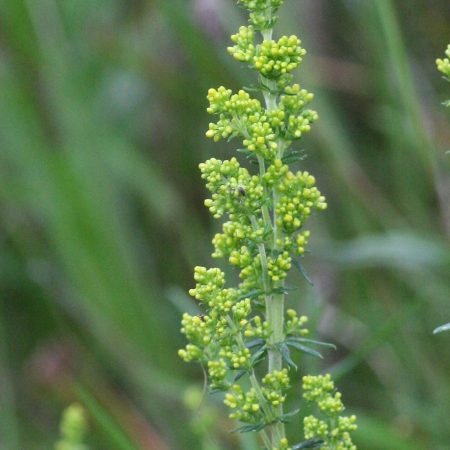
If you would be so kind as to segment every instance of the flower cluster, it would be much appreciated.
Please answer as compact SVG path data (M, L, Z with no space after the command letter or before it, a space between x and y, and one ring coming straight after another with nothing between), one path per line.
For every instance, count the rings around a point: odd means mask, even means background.
M84 410L79 404L73 404L64 411L60 427L61 437L55 447L56 450L88 450L88 447L83 444L83 443L87 429L87 421Z
M356 430L356 416L340 416L344 409L340 393L336 391L331 376L328 374L324 376L305 376L303 379L304 398L308 401L316 404L324 417L323 421L311 415L304 418L304 430L306 439L320 438L324 443L321 448L323 450L357 450L351 439L350 432Z
M268 2L267 0L238 0L238 3L245 7L249 12L249 17L250 21L256 28L260 30L264 30L272 28L276 19L275 15L278 10L285 0L272 0Z
M260 209L263 195L263 186L260 185L258 177L250 175L247 169L240 167L239 163L235 157L228 161L223 161L213 158L199 165L202 173L202 178L208 181L206 185L208 189L212 194L212 198L205 201L205 206L207 206L214 217L219 218L226 214L234 214L253 215Z
M258 52L254 60L254 67L260 74L269 79L278 78L282 75L289 74L299 66L306 52L300 45L300 40L297 36L293 35L289 37L283 36L276 42L272 40L268 41L266 40L261 44Z
M242 89L236 94L222 86L217 89L210 89L208 94L209 106L208 113L219 116L218 122L210 123L206 136L212 138L217 141L234 137L240 137L247 150L261 156L268 161L273 161L280 152L280 147L284 151L288 148L292 141L300 139L303 135L311 130L311 124L318 120L317 112L304 108L311 101L312 95L302 89L297 92L298 85L285 88L285 92L293 93L280 96L280 104L277 109L269 111L263 109L261 103Z
M437 59L436 62L437 67L440 72L443 73L445 78L450 82L450 43L447 47L447 48L445 53L447 57L442 59ZM450 107L450 100L448 100L444 102L445 107Z
M448 57L441 59L440 58L436 60L436 64L439 71L445 75L446 77L450 78L450 43L447 47L445 54Z
M242 422L239 431L258 431L267 450L286 450L305 447L291 446L285 436L284 425L287 419L283 409L290 383L289 370L296 367L290 353L291 349L312 356L321 356L311 345L332 346L304 337L309 333L305 327L308 319L293 309L284 310L285 295L288 291L285 282L293 266L302 269L299 259L303 257L311 234L305 227L309 216L326 208L326 202L316 186L316 179L307 170L292 170L288 165L302 160L301 153L292 146L310 130L319 115L308 107L314 96L293 81L292 71L300 65L306 52L296 36L282 36L279 40L272 39L272 29L282 0L240 0L240 4L250 12L250 24L240 28L228 50L235 59L246 64L256 72L259 84L251 90L240 90L235 93L223 86L207 91L208 113L216 117L205 134L214 141L238 139L243 147L238 151L259 167L254 173L234 157L228 160L210 159L200 165L201 175L210 194L204 203L214 218L226 217L221 229L212 240L214 258L225 258L238 273L240 281L237 287L226 287L224 272L217 268L196 267L194 277L196 286L188 292L197 300L200 315L183 314L181 330L189 342L178 354L187 362L198 361L206 369L211 389L224 392L224 403L231 409L230 418ZM336 442L344 442L344 422L335 434ZM332 401L325 397L318 399L331 415ZM306 434L316 436L316 430L310 425ZM258 42L257 31L261 31L261 38ZM260 363L267 359L267 366Z

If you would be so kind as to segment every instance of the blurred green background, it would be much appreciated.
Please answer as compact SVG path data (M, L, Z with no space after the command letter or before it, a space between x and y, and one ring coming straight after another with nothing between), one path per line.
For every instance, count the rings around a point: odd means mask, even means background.
M57 438L61 410L75 400L84 405L90 418L89 444L92 449L208 450L231 449L257 450L253 435L232 435L219 397L202 398L203 376L200 366L182 364L175 352L184 342L178 331L181 312L197 308L188 295L194 265L210 265L211 239L219 224L211 220L202 204L206 194L196 166L210 156L227 157L235 150L230 144L214 145L203 136L209 120L205 110L207 89L223 84L234 89L252 82L250 73L226 54L229 36L246 19L233 0L4 0L0 1L0 292L0 448L6 450L50 449ZM448 450L450 446L450 334L432 335L433 328L450 320L450 199L448 114L440 103L449 97L449 87L435 69L435 57L441 57L450 38L448 0L288 0L277 30L300 35L309 53L296 79L317 96L314 105L322 118L301 144L309 156L300 166L316 174L319 186L328 199L330 209L313 220L312 252L305 263L316 287L309 286L300 276L293 276L290 283L301 288L289 295L289 305L310 316L320 338L338 343L339 351L326 353L325 363L303 357L300 373L333 372L350 411L358 414L360 426L355 438L360 450ZM301 416L289 424L289 435L301 440ZM299 383L294 384L292 408L298 407Z

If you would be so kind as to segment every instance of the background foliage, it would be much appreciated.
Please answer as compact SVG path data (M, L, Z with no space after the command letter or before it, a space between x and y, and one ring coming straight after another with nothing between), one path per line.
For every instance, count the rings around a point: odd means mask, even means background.
M239 439L244 450L256 450L252 436L231 435L218 398L200 399L203 375L198 367L186 367L175 354L182 341L179 331L180 312L196 308L186 295L194 265L209 265L210 239L218 225L210 222L202 203L205 193L196 165L208 157L229 155L233 147L212 145L203 135L209 119L205 111L207 88L223 84L235 89L252 81L227 54L228 36L245 21L232 0L1 0L0 5L0 201L2 213L0 219L0 449L49 449L57 438L61 410L75 399L84 405L90 418L90 442L92 449L232 449ZM306 264L315 285L313 289L300 277L290 282L301 288L290 294L289 304L316 319L321 339L338 343L339 351L328 353L322 365L306 357L299 363L305 371L333 371L349 409L360 417L356 442L363 450L446 450L450 443L449 333L432 336L432 329L449 320L450 215L449 147L448 115L439 103L448 97L448 87L435 69L434 60L442 55L449 39L449 12L446 0L303 0L287 2L278 30L300 34L309 53L298 81L317 95L314 105L322 119L304 142L308 158L301 164L315 174L331 208L314 222L312 253ZM291 423L288 433L300 437L300 418Z

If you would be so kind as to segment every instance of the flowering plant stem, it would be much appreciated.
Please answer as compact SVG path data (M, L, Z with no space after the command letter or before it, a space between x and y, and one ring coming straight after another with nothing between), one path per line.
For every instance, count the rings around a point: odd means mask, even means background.
M282 343L284 339L284 312L285 294L282 292L271 296L266 294L265 302L266 312L266 319L268 326L272 333L268 341L268 372L281 371L282 367L282 355L275 349L274 345ZM270 222L270 217L267 210L265 214L266 205L262 207L262 215L264 219L264 226L272 225L273 241L273 247L279 251L277 243L282 237L280 231L277 226L277 216L278 196L275 189L272 193L273 199L273 223ZM272 440L272 447L275 447L275 440L280 440L285 437L285 428L284 423L279 422L273 425ZM264 98L267 111L272 111L277 109L277 97L269 91L264 93ZM260 172L260 181L263 185L263 177L265 173L265 164L263 159L259 156L258 161ZM267 266L265 246L263 245L260 251L261 265L263 268ZM263 39L267 41L271 40L274 28L270 28L262 32ZM273 82L261 76L261 81L271 89L276 89ZM281 403L277 408L276 412L278 416L283 416L283 406ZM278 159L282 159L282 146L280 141L278 144ZM274 284L274 287L281 290L284 286L284 280ZM267 21L271 20L268 12L267 17ZM269 7L266 11L270 11Z
M285 424L296 412L285 413L283 406L290 386L290 374L298 369L290 354L291 349L312 356L322 356L313 346L332 346L325 343L305 338L307 318L290 309L285 310L286 278L293 264L302 269L298 259L302 257L310 234L304 227L309 215L326 208L325 199L316 187L314 177L305 171L292 172L288 165L302 160L301 152L291 148L311 127L318 117L316 112L306 108L314 96L293 82L292 71L300 65L305 52L296 36L283 36L277 41L273 40L273 28L277 18L276 13L285 0L239 0L250 13L250 25L242 27L232 39L235 45L227 49L234 57L259 73L257 86L234 94L223 86L208 91L209 113L218 117L217 122L210 124L206 135L215 140L241 138L244 149L238 150L260 167L255 176L235 158L223 161L213 158L199 165L211 197L204 202L215 218L227 217L222 233L215 234L213 258L227 258L230 264L238 269L241 282L237 288L225 288L225 274L218 268L195 267L196 286L190 292L204 310L199 316L183 315L182 330L190 343L178 353L186 362L197 361L206 366L211 390L225 392L224 402L232 411L229 417L240 422L238 432L258 432L266 450L289 450L320 447L324 450L356 450L348 433L356 427L354 417L340 417L344 407L329 375L303 377L304 400L316 403L323 417L323 421L311 415L305 418L304 433L306 440L291 447L286 436ZM257 91L265 99L263 104L246 91ZM260 363L267 358L266 371ZM261 38L257 40L256 31L260 32Z

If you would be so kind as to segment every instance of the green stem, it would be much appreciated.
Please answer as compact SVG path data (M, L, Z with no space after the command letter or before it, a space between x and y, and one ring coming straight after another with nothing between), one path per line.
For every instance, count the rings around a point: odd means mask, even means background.
M255 374L253 369L250 369L249 376L250 382L256 393L262 409L264 413L267 417L272 418L273 414L272 414L270 405L265 398L261 388ZM235 325L231 317L227 315L227 320L230 327L235 333L235 338L240 350L244 350L246 348L244 340L240 331L237 330Z
M275 345L284 340L284 293L273 294L270 298L266 298L266 319L271 334L268 340L268 372L279 371L283 368L282 358L280 352L275 349ZM264 84L270 89L264 92L264 97L267 111L272 111L278 107L278 100L276 92L276 82L263 77ZM275 188L272 193L273 201L273 250L277 252L282 236L282 232L277 226L277 215L276 211L279 199ZM277 447L280 439L285 437L285 428L283 423L279 422L272 426L271 441L272 447ZM272 40L273 29L262 31L263 40ZM277 417L283 416L283 406L281 405L276 408L275 412ZM284 287L284 281L274 283L274 288L280 287ZM269 7L267 20L271 20L271 9ZM282 149L279 149L278 156L282 154ZM259 161L261 174L261 161Z
M258 158L259 170L260 183L264 186L265 164L264 158L259 155L256 157ZM271 225L271 221L269 212L268 208L266 204L263 204L261 207L262 215L265 227L266 226ZM266 196L267 192L266 191L266 187L264 187L264 198L268 198Z

